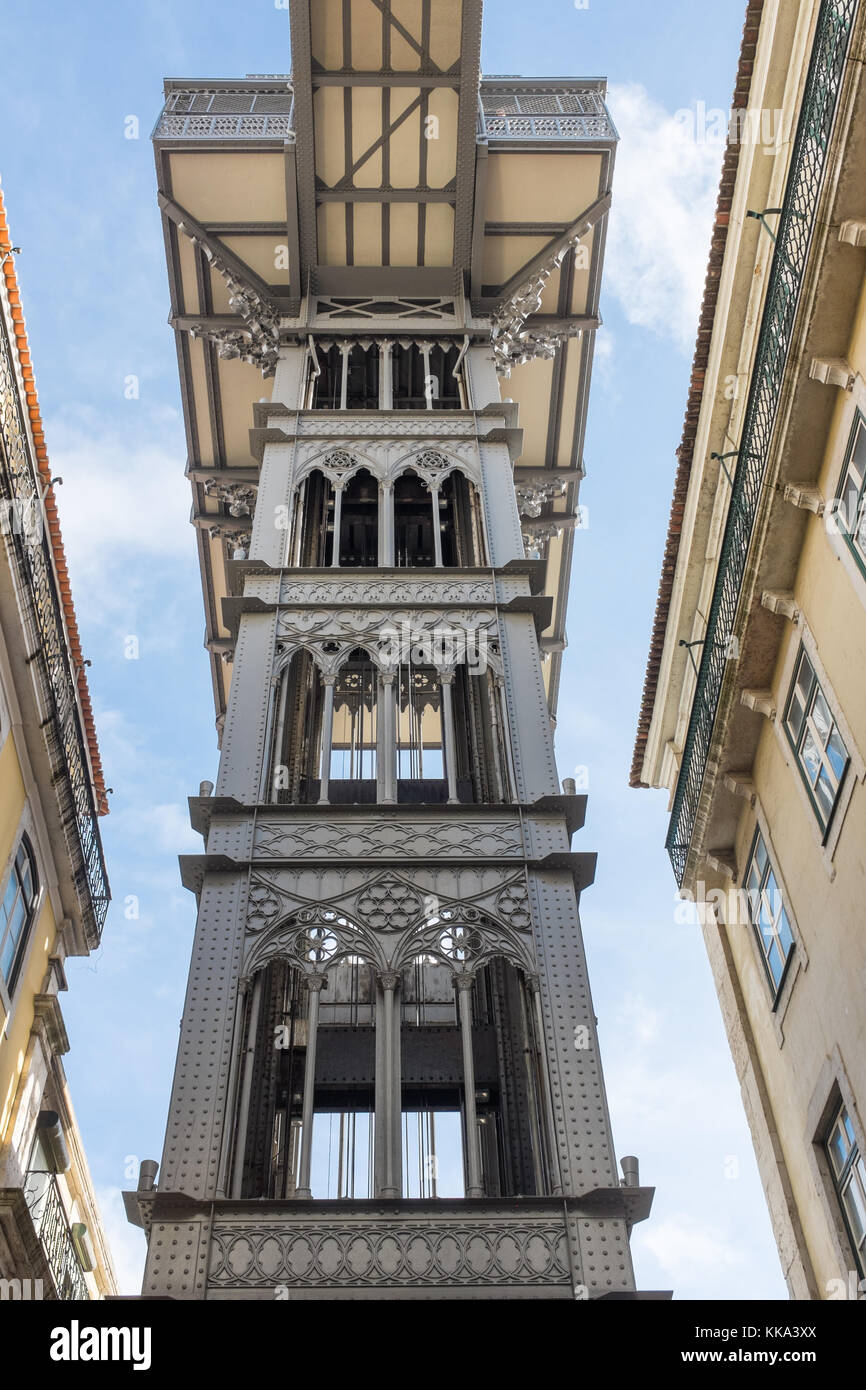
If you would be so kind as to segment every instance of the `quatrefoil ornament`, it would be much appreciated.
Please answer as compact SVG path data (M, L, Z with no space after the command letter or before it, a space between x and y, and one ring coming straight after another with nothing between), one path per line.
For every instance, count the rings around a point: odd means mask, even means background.
M507 885L501 890L497 897L496 903L498 911L503 920L516 930L525 932L531 925L531 917L527 892L524 885L517 883Z
M385 880L370 885L359 895L357 903L359 912L374 930L385 931L400 931L411 925L421 913L422 905L420 898L411 888L398 880Z
M473 960L480 952L482 948L482 941L479 933L459 924L439 934L439 940L440 948L446 957L456 963L467 964Z
M247 927L249 931L258 932L269 926L280 910L280 900L271 888L264 884L253 884L249 892L249 901L247 917Z
M339 943L336 936L323 926L314 926L298 932L294 940L294 952L298 959L307 964L326 965L337 952Z

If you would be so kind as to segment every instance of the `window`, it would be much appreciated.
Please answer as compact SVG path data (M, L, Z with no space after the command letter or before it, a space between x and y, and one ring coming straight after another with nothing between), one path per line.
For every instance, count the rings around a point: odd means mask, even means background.
M835 516L839 528L862 571L866 574L866 420L858 411L849 442L841 479L837 492Z
M376 567L378 563L379 499L379 483L367 469L360 469L350 478L343 491L338 542L338 557L340 566L351 568L362 567Z
M447 789L444 753L441 685L437 671L429 665L413 663L411 649L405 663L401 663L398 670L396 725L396 738L398 802L437 802L447 800Z
M38 883L32 851L26 836L22 840L9 876L0 906L0 973L10 994L14 989L24 954L38 894Z
M294 652L282 676L276 693L269 788L266 794L272 801L283 804L309 804L319 800L321 787L322 727L324 703L324 690L320 672L307 650Z
M500 956L478 964L471 987L455 996L455 970L471 958L479 935L448 909L424 925L440 925L442 954L417 956L394 975L381 974L361 954L342 955L339 939L363 930L331 908L322 908L313 927L291 918L288 927L303 926L303 937L294 941L292 960L277 955L256 974L240 1035L245 1081L239 1097L240 1142L234 1158L233 1191L246 1198L374 1199L386 1185L408 1199L463 1198L472 1184L488 1197L549 1195L553 1179L546 1114L543 1050L537 1011L522 969ZM391 1088L382 1068L389 1025L392 1039ZM314 964L317 989L298 962Z
M787 964L794 948L794 940L788 916L784 906L776 877L763 836L759 830L756 834L746 875L746 898L749 917L756 934L775 998L778 994Z
M436 513L435 524L439 525L439 498L415 472L406 471L397 478L394 487L394 563L400 567L417 567L432 566L437 563L434 535L434 508Z
M320 339L310 359L310 375L307 396L308 407L319 410L427 410L460 409L463 403L459 373L460 349L458 343L449 339L423 341L376 339L342 339L337 342L325 342Z
M458 381L454 374L453 363L456 359L456 344L395 344L392 355L393 408L406 410L459 409L461 404Z
M807 654L801 650L785 714L785 728L794 751L818 821L825 833L829 826L849 760L849 756Z
M866 1162L857 1144L851 1119L844 1102L839 1108L832 1123L825 1145L829 1159L835 1187L858 1264L860 1275L866 1277Z
M376 803L377 798L379 723L378 711L379 679L377 670L364 648L355 648L342 665L335 683L330 749L328 798L332 804Z
M318 373L313 372L311 408L322 410L348 409L353 410L379 409L381 404L379 378L380 353L377 345L350 343L344 340L342 344L320 345L317 357Z

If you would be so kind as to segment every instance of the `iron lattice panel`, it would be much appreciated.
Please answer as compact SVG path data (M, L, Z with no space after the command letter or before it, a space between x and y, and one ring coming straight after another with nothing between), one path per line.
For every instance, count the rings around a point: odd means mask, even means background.
M185 139L237 139L264 138L285 140L293 135L293 93L289 90L261 92L239 91L205 91L191 90L171 93L153 131L154 138Z
M485 88L480 96L478 134L480 139L534 139L567 140L616 139L616 133L600 93L592 89L557 92L543 91L522 91L505 88L498 90Z
M539 1220L475 1221L452 1212L446 1220L424 1221L362 1217L354 1223L289 1221L283 1224L216 1225L212 1237L208 1286L215 1289L271 1288L282 1283L308 1288L420 1286L569 1285L571 1274L566 1234L563 1221Z
M697 817L702 789L755 520L766 473L770 446L815 220L848 47L859 0L824 0L819 17L770 275L767 294L714 591L666 843L678 885L683 883Z

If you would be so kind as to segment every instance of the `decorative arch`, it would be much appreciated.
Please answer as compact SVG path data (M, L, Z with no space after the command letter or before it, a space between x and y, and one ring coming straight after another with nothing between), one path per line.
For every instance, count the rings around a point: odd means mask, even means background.
M349 448L330 444L308 458L298 467L294 480L294 486L298 487L313 471L320 471L335 487L344 485L353 475L364 468L381 482L385 480L386 470L381 460L372 454L354 447Z
M474 622L472 614L407 610L384 615L345 610L339 633L291 633L277 642L273 674L272 764L288 769L286 788L306 787L305 800L356 796L348 786L328 788L328 782L368 782L356 794L364 800L395 800L497 802L509 800L507 730L501 703L503 663L495 625ZM300 683L289 674L298 659ZM296 793L272 799L291 801Z
M377 458L365 452L330 446L297 465L292 485L293 534L289 549L293 564L315 568L339 565L342 552L352 541L351 517L343 515L344 503L351 509L350 499L360 476L366 472L376 496L365 500L367 534L363 558L354 562L369 565L378 563L378 524L379 496L385 471Z
M430 486L440 483L454 471L460 471L477 490L480 482L477 470L464 459L440 449L431 449L428 445L415 447L392 462L388 471L388 479L393 482L410 468Z
M334 673L344 661L347 653L356 646L362 647L383 673L393 670L398 661L408 658L407 644L424 649L418 659L448 670L466 664L477 669L490 667L497 676L503 673L501 645L495 617L484 610L447 609L442 611L407 608L386 611L378 610L341 608L331 612L315 610L292 614L291 621L279 626L273 674L278 675L296 648L308 649L323 673Z
M401 938L394 962L395 969L403 969L420 955L430 955L449 967L455 975L471 974L494 958L503 958L530 977L537 969L529 944L490 915L468 905L455 905L444 908Z
M362 926L354 922L337 908L324 904L298 910L257 937L247 950L241 977L248 981L275 959L283 959L306 975L321 974L348 957L359 956L378 969L386 969L387 962L374 936Z
M359 637L355 636L332 638L318 636L278 642L274 668L274 677L278 679L290 663L293 655L299 651L307 651L322 676L337 676L355 650L361 650L368 656L372 664L381 672L386 672L390 669L387 658L381 651L382 644L375 635L366 634Z

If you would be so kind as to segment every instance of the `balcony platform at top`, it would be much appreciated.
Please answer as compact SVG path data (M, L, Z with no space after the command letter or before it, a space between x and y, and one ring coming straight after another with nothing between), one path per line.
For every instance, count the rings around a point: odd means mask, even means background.
M618 138L604 100L605 78L528 78L516 76L481 78L476 136L479 141L516 141L549 147L553 143L612 143ZM294 96L291 74L250 76L242 80L166 80L165 103L153 132L153 140L194 143L295 141ZM321 74L321 85L335 85L333 75ZM345 73L346 82L361 75ZM424 82L421 75L412 74L413 81Z
M509 377L504 395L517 404L524 443L516 469L554 475L539 511L522 512L535 525L548 522L543 553L555 612L546 636L552 656L545 669L553 710L565 629L565 615L605 242L616 141L602 78L480 76L482 0L401 0L384 7L373 0L289 0L292 72L219 80L169 80L153 135L169 272L172 323L177 336L196 515L214 510L198 474L252 466L248 434L256 404L271 397L270 373L279 351L359 331L491 344L497 370ZM219 621L226 541L200 534L210 643L227 636ZM225 708L225 672L213 663L217 710Z

